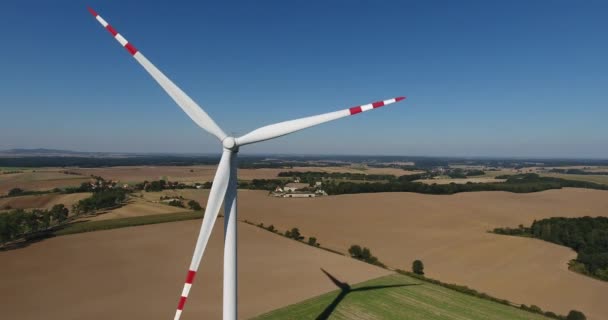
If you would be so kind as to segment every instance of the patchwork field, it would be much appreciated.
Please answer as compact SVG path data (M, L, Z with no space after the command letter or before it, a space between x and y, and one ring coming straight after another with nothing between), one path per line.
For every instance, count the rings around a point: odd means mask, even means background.
M424 260L426 275L447 282L458 283L516 303L535 304L546 310L565 314L571 309L581 310L592 320L606 319L608 315L608 305L603 302L608 294L608 283L588 278L567 270L567 262L577 255L570 249L538 240L495 235L486 232L496 227L528 225L535 219L559 216L608 215L608 192L584 189L564 189L525 194L498 192L462 193L448 196L396 193L346 195L308 199L289 199L269 197L266 191L239 190L240 219L267 225L272 224L281 231L297 226L304 236L314 236L325 247L345 253L353 243L368 247L382 262L393 268L409 269L414 258ZM157 302L166 302L165 292L156 292L155 284L167 289L172 297L178 294L200 220L99 232L48 239L21 250L0 252L0 273L23 271L25 286L9 281L0 281L0 295L17 289L17 296L25 300L25 288L35 291L34 295L43 301L41 308L54 317L77 318L78 312L83 312L85 318L94 318L93 311L102 315L98 319L117 316L87 300L94 296L92 288L100 285L100 295L96 299L122 311L119 317L152 318L169 317L174 306L157 306ZM341 257L294 242L243 224L241 255L242 269L248 264L259 274L272 275L282 287L294 278L295 293L281 300L285 292L256 278L256 272L245 273L245 279L251 279L252 287L240 294L256 299L252 288L275 288L282 293L276 297L266 292L270 305L242 305L241 315L254 316L336 289L331 284L321 285L327 278L320 272L321 260ZM0 190L17 186L30 190L79 185L90 174L125 182L149 180L164 178L186 182L203 182L213 179L214 166L175 167L129 167L82 169L81 176L67 175L56 169L0 175ZM127 205L89 219L99 220L188 211L157 202L161 196L181 196L199 201L204 208L209 190L183 190L143 193L141 197L133 197ZM0 208L8 205L14 208L48 208L57 203L70 205L89 195L84 193L65 195L51 194L0 199ZM143 293L154 306L145 317L127 310L127 296ZM81 283L71 276L71 272L86 278L72 268L99 270L107 283L93 283L88 287L77 287ZM344 274L344 280L353 283L385 275L385 271L367 266L376 272L355 273L350 279L347 271L353 261L348 259L335 276ZM285 169L239 170L240 179L272 178ZM219 221L213 246L217 256L209 261L212 273L220 274L221 252L221 230ZM221 281L209 275L203 282L216 287L201 293L205 300L220 301L221 295L212 297L211 292L219 293ZM213 310L203 306L193 308L192 313L213 318L219 314L219 301ZM318 310L335 293L303 303L305 309ZM350 168L345 172L403 174L413 173L396 169L361 170ZM142 271L132 267L133 263L148 268L144 273L159 282L147 285L142 277L128 278ZM346 170L341 167L302 167L293 170L304 171ZM60 310L61 299L79 302L73 311ZM59 270L58 278L36 273L41 267ZM61 287L61 277L67 280L67 291L55 297L51 292ZM304 278L314 282L309 285L301 282L292 269L302 273ZM19 319L38 319L35 309ZM289 244L322 253L301 253ZM298 264L313 264L314 273L303 269ZM101 260L91 257L96 251L107 259ZM90 295L78 298L78 290L84 290ZM168 273L180 279L175 281L160 273ZM179 262L176 270L170 265L176 258ZM82 245L65 241L76 238ZM493 179L491 175L472 179ZM266 252L261 243L273 249ZM33 289L39 281L45 286ZM22 315L14 310L7 315ZM10 296L7 306L15 304ZM560 175L571 180L574 175ZM141 252L129 256L130 250ZM140 234L136 241L131 233ZM415 290L403 287L397 290ZM342 317L348 318L349 310ZM169 258L158 260L156 256Z
M87 233L57 237L34 243L23 249L0 252L0 295L2 299L2 317L8 319L104 319L168 319L173 317L201 221L195 220ZM240 317L245 319L334 290L334 286L319 268L330 270L338 277L352 283L356 283L390 274L385 270L293 241L246 224L239 223L239 278L240 282L239 301ZM223 220L219 218L183 315L184 319L221 319L223 234L222 230Z
M289 199L268 197L265 192L243 190L239 192L240 217L256 223L273 224L282 231L297 226L304 236L315 236L323 245L345 253L352 244L366 245L381 261L394 268L409 269L414 259L422 259L428 275L446 282L458 283L516 303L535 304L544 309L565 314L571 309L581 309L591 320L602 320L608 316L608 304L603 300L608 294L608 283L592 279L567 270L567 262L576 256L575 252L567 248L538 240L496 235L485 232L499 226L529 225L534 219L556 216L608 215L608 193L604 191L581 189L564 189L525 194L517 194L502 192L480 192L441 196L406 193L361 194L307 199ZM205 204L206 193L202 192L198 200Z
M354 286L349 290L339 290L316 297L297 304L286 307L255 318L257 320L309 319L360 320L378 319L389 320L416 319L434 320L451 319L483 320L487 319L504 320L535 320L548 319L543 316L524 311L508 306L461 294L443 287L419 281L413 278L402 275L395 274L364 282Z
M123 182L140 182L144 180L165 179L183 182L201 182L212 181L216 170L216 166L204 165L199 166L148 166L126 167L96 168L85 168L73 169L73 171L86 175L97 175L108 179L119 180ZM290 169L271 169L267 168L257 169L240 169L238 172L239 179L245 180L260 179L272 179L277 178L279 172L286 171L296 171L301 172L310 171L333 172L361 173L370 174L392 174L398 176L418 173L415 171L409 171L393 168L367 168L363 170L358 168L350 167L297 167Z

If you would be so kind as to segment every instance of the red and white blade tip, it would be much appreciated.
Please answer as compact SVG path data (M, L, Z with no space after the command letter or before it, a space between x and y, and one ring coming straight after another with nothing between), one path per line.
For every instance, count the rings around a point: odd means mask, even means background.
M91 7L87 7L89 12L93 15L98 22L109 32L110 32L115 39L133 56L139 51L130 43L119 33L106 21L95 11Z
M97 12L92 9L91 7L87 7L88 11L95 17L98 16Z
M354 115L363 112L370 110L372 110L380 107L394 103L404 100L406 97L400 96L402 97L398 97L386 100L374 102L369 104L352 107L348 109L350 113L350 115Z

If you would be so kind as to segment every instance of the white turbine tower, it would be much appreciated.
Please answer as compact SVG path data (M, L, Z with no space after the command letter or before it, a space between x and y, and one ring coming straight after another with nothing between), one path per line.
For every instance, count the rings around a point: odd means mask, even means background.
M90 12L103 27L109 31L112 35L158 83L196 124L216 137L222 143L223 151L210 191L200 232L197 240L192 259L174 319L179 319L190 290L223 200L225 204L224 268L223 273L223 319L232 320L237 319L237 166L236 157L240 146L271 139L323 123L377 108L403 100L406 97L398 97L328 113L274 124L262 127L237 138L228 136L201 107L188 96L158 69L140 52L99 15L89 7Z

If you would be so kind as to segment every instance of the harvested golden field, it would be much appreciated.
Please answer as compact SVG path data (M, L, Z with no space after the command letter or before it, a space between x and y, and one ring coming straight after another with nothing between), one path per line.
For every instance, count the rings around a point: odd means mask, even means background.
M49 190L58 187L60 188L72 186L78 186L83 182L89 181L89 177L85 176L65 174L61 172L65 169L41 169L37 170L31 170L18 173L4 174L0 175L0 194L3 194L14 188L19 188L30 191Z
M121 218L142 216L168 213L166 214L188 211L190 209L176 207L161 203L148 201L138 198L130 198L127 203L127 204L121 207L105 212L99 214L94 217L87 217L84 219L94 221Z
M0 199L0 209L9 206L14 209L30 209L35 208L44 209L48 209L57 204L64 204L67 208L71 209L72 205L85 198L89 197L91 193L75 193L71 194L54 194L32 195L14 197L4 198Z
M196 220L86 233L48 239L17 250L0 252L0 294L2 298L2 317L8 319L32 320L87 319L91 320L122 319L171 319L174 314L201 221ZM311 247L240 222L239 227L239 306L240 318L246 319L317 295L335 290L335 285L320 271L321 267L345 281L355 283L386 275L390 272L361 262ZM183 319L221 319L223 234L222 230L223 220L219 218L184 311Z
M575 252L567 248L538 240L497 235L485 232L495 227L528 225L535 219L558 216L608 215L608 192L583 189L564 189L525 194L498 192L462 193L448 196L426 195L410 193L391 193L348 195L307 199L292 199L268 197L265 192L244 190L239 192L240 218L258 223L273 224L282 231L297 226L305 236L314 236L325 246L344 252L353 244L367 245L381 261L394 268L410 269L413 259L423 259L427 275L448 282L462 284L516 303L535 304L546 310L565 314L571 309L581 309L591 320L602 320L608 318L608 305L604 302L608 294L608 283L592 279L567 270L567 262L576 256ZM205 203L206 192L202 192L198 201Z

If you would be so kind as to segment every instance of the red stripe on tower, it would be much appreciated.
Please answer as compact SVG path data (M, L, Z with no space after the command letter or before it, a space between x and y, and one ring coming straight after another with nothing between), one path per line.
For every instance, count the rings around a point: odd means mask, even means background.
M381 107L384 106L384 102L383 101L380 101L372 103L372 107L375 108Z
M132 54L130 55L135 55L138 51L131 43L127 43L125 46L125 48Z
M196 271L189 270L187 275L186 282L188 284L192 284L193 281L196 273Z
M183 308L185 304L187 298L182 296L179 301L177 309L179 310L183 310Z
M349 109L350 113L350 115L355 115L353 114L361 113L362 111L361 106L356 106L358 107L353 107Z
M395 98L395 101L398 102L403 100L407 97L399 97Z

